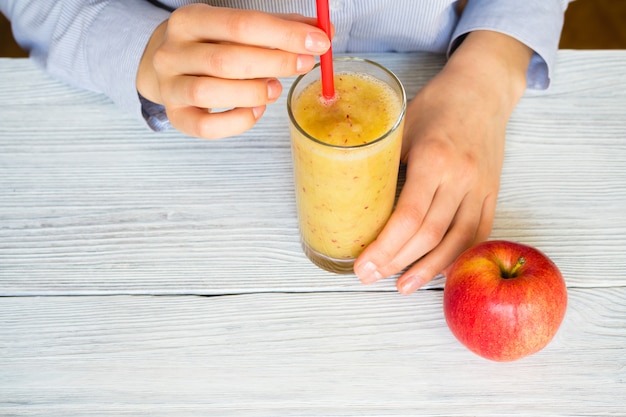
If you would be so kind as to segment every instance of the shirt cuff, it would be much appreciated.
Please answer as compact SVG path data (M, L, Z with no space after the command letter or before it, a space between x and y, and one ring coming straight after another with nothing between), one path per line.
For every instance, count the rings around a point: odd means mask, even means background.
M516 39L531 48L534 52L527 70L527 87L533 89L544 89L548 88L554 68L560 36L564 19L564 13L568 2L563 0L469 0L453 33L448 51L449 55L467 33L478 30L488 30L503 33Z
M166 113L165 106L150 101L139 94L138 93L141 105L142 116L150 128L154 131L163 131L168 129L171 125Z
M164 115L164 109L160 114L156 104L146 105L149 101L141 99L137 91L136 78L140 60L151 35L159 24L169 18L170 12L143 1L116 1L109 3L98 15L91 26L86 44L87 63L92 79L98 90L110 97L123 111L144 120L154 130L164 130L165 124L154 120L161 120Z

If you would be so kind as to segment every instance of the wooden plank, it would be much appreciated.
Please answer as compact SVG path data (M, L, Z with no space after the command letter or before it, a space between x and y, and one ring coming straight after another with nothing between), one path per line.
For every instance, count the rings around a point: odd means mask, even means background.
M395 291L393 278L364 288L353 275L332 276L311 265L301 253L296 223L284 96L268 110L258 126L240 137L213 142L190 138L173 131L156 135L114 107L107 98L53 82L28 60L0 60L0 171L0 295L127 294L232 294L271 291ZM626 247L626 140L626 87L626 53L561 51L552 88L544 92L529 91L517 109L507 131L507 152L493 237L522 241L544 250L561 267L570 287L626 286L624 251ZM444 64L441 56L425 54L366 54L392 68L401 78L412 95ZM441 287L443 279L437 279L431 287Z
M208 297L142 296L76 297L0 297L0 414L16 416L38 415L71 417L80 415L123 416L252 415L256 416L295 415L511 415L622 415L626 409L626 288L570 289L570 300L564 324L550 346L537 354L513 363L495 363L479 358L460 345L449 332L441 311L442 291L426 290L409 297L391 293L274 293Z

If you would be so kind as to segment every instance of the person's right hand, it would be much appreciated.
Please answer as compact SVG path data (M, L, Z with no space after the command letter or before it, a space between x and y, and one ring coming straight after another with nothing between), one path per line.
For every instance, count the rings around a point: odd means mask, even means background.
M137 88L142 97L164 106L172 126L189 135L212 139L236 135L252 127L262 115L267 104L276 100L282 92L282 86L276 77L286 77L308 72L315 65L315 56L326 52L330 46L330 40L322 30L316 27L316 20L299 15L274 15L256 11L214 7L203 4L195 4L179 8L153 32L141 60L137 76ZM211 109L221 110L212 113Z

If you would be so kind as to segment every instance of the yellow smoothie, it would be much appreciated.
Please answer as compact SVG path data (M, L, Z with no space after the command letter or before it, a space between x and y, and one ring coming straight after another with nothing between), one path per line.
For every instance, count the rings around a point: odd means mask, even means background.
M398 122L403 114L404 97L384 82L364 73L335 73L336 98L329 102L322 98L320 80L314 81L292 100L291 110L300 130L292 124L292 148L300 231L305 252L312 250L317 254L336 260L354 260L379 234L389 217L394 206L401 145L402 122ZM304 132L315 139L307 137Z

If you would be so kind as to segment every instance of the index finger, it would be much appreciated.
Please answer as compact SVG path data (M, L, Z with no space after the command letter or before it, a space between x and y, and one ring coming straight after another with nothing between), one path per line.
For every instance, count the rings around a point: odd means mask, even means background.
M369 283L388 276L402 269L406 265L400 265L393 262L402 250L418 232L431 209L431 205L437 193L439 185L437 182L428 182L421 184L415 183L414 178L425 178L422 176L409 173L412 168L418 173L422 168L422 164L408 165L407 180L401 192L396 206L387 223L376 239L371 243L355 261L354 270L356 274L362 282ZM424 254L416 254L415 259Z
M193 4L175 10L170 16L168 24L168 30L189 41L210 42L225 42L256 46L296 53L321 54L327 51L330 47L330 41L324 32L315 26L315 19L294 14L284 15L274 15L258 11L217 7L201 4Z

